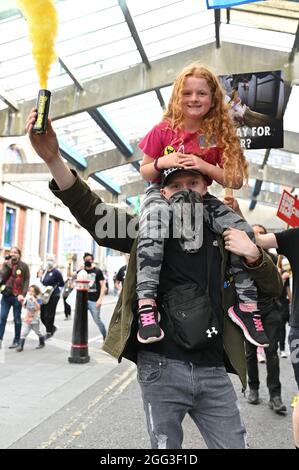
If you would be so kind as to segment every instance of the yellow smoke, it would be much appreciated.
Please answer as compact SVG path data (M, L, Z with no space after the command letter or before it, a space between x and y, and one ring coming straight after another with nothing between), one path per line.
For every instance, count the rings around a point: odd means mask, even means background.
M29 37L32 43L32 53L39 79L39 84L42 89L47 88L48 75L51 65L56 58L56 55L54 47L55 40L57 33L58 25L57 14L52 0L18 0L19 6L27 20L29 29Z

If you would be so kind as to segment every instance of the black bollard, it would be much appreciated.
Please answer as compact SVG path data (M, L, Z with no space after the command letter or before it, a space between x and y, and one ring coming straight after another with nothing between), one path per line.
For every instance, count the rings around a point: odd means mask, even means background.
M88 354L88 322L87 318L88 308L88 292L90 281L87 277L87 271L83 270L78 273L78 277L76 281L76 301L74 317L72 339L71 354L68 360L71 363L86 363L90 361L90 357Z

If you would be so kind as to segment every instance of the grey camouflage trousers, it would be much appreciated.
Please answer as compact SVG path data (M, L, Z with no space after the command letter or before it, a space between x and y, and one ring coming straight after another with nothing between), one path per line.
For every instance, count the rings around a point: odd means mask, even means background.
M153 184L147 190L141 209L139 225L139 231L137 243L137 286L136 290L138 299L156 299L160 273L164 252L164 245L165 241L169 235L169 225L174 209L176 202L172 203L163 198L160 192L160 188L158 184ZM202 208L204 220L212 231L218 235L222 235L225 230L230 227L245 231L251 240L255 241L253 230L250 225L233 210L214 196L208 193L202 197ZM257 302L257 290L253 281L249 276L243 263L243 258L237 255L231 253L231 273L234 279L236 291L239 302L244 303L250 303ZM197 230L200 230L199 225Z

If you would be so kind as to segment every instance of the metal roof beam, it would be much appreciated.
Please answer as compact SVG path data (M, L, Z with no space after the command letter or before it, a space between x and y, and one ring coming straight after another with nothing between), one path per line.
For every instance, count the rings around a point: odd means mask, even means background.
M144 194L147 187L146 183L143 181L138 181L131 183L127 184L120 187L122 195L122 200L125 195L125 198L135 196L139 194ZM280 194L272 192L266 191L261 191L258 196L253 199L265 204L277 207L280 200ZM244 188L234 191L234 195L236 198L247 199L249 200L252 199L252 188ZM219 185L214 185L212 191L213 195L219 197L223 197L224 193L224 189ZM102 197L105 197L104 193Z
M299 154L299 133L297 133L289 131L284 131L284 146L283 150L285 150L291 153Z
M66 160L74 165L76 169L82 170L86 169L87 165L87 164L84 158L76 149L72 147L66 142L63 139L59 138L59 146L61 154Z
M253 188L252 193L252 199L249 206L249 210L254 210L255 207L257 203L257 199L256 198L259 194L261 190L263 182L263 179L257 179ZM264 158L262 164L260 168L263 170L269 158L271 149L266 149L265 152Z
M254 178L258 180L276 183L281 185L290 187L299 188L299 174L290 171L284 170L267 165L262 168L257 164L249 163L249 174L250 178Z
M221 47L220 34L221 14L221 12L219 8L216 8L214 11L214 16L215 30L216 48L218 48L219 49Z
M20 110L18 105L16 101L10 96L8 92L6 92L1 86L0 89L0 98L13 112L17 112Z
M130 163L134 163L138 164L142 157L142 152L133 142L134 151L134 155L127 159L116 149L93 155L86 158L87 166L85 170L79 172L83 179L86 179L95 173L103 171L107 169L114 168ZM274 183L289 187L299 188L299 174L294 172L270 166L266 164L263 169L259 164L249 163L249 177L256 179ZM43 163L34 163L10 164L4 163L2 166L2 182L19 181L30 181L34 175L38 174L42 180L47 180L49 176L49 171L47 165ZM146 186L145 183L139 187L141 194ZM127 184L120 187L121 192L126 191ZM128 193L128 198L132 195Z
M74 71L72 69L67 63L67 59L63 58L60 55L58 58L60 64L70 77L73 81L75 85L79 91L83 91L84 90L84 86L76 76Z
M85 93L78 93L75 85L68 86L54 92L52 97L51 110L51 120L57 119L95 108L100 106L161 88L172 84L177 74L186 64L199 60L207 65L217 74L229 74L233 68L235 73L249 72L247 70L262 71L283 69L286 80L291 81L299 76L299 60L295 59L290 67L288 63L288 53L279 51L272 51L240 44L222 43L220 51L216 49L214 44L208 44L151 62L151 68L147 71L142 63L122 71L84 82ZM10 116L7 110L0 110L0 136L24 135L25 122L31 108L35 106L35 100L29 100L18 104L20 112Z
M127 157L130 157L133 153L133 149L129 143L125 139L121 134L120 131L115 128L113 124L104 110L100 109L96 109L88 112L88 113L97 124L105 133L116 146L121 153Z
M144 49L136 28L132 17L128 8L126 0L118 0L119 5L124 15L127 24L134 41L136 45L138 51L141 57L143 62L148 70L151 66Z
M99 172L92 175L91 174L91 178L92 178L103 186L110 192L115 195L119 195L121 193L120 186L113 182L110 178L103 174L104 173Z
M293 63L295 56L299 49L299 21L297 27L297 28L293 45L292 49L289 56L289 62Z
M20 182L41 181L48 181L50 178L50 171L45 163L24 163L6 164L6 163L2 165L2 173L1 177L2 183Z
M137 147L136 143L132 143L133 154L130 158L125 157L116 149L111 150L96 154L86 157L87 167L83 173L83 178L87 179L90 176L95 173L127 164L136 162L142 159L142 151Z

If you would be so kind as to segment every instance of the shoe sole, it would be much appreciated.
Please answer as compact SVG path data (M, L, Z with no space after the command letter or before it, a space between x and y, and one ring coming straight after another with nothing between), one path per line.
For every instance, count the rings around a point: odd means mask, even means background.
M286 408L282 409L284 408L279 409L275 409L273 404L269 403L268 405L270 409L272 409L275 413L283 415L286 415L287 414L287 410Z
M140 336L138 331L137 336L138 341L144 344L148 344L160 341L161 340L164 338L164 333L162 329L161 331L161 335L158 337L150 337L146 339L141 338L141 336Z
M253 405L257 405L260 404L260 399L256 399L258 400L251 401L247 400L248 403Z
M246 339L251 343L258 347L262 347L264 348L269 346L270 345L266 343L264 344L259 343L252 338L249 333L245 325L244 324L235 313L233 310L233 307L230 307L228 311L228 315L232 321L240 327Z

